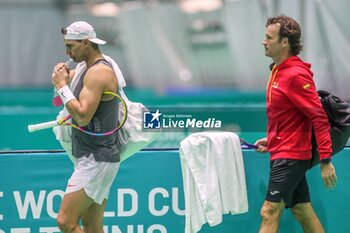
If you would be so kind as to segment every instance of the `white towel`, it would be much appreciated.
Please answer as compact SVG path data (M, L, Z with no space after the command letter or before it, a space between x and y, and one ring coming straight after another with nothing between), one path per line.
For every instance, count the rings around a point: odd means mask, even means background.
M65 150L68 155L69 156L73 163L75 163L74 155L73 157L72 154L71 144L72 138L71 127L65 127L57 126L53 128L53 132L55 133L57 139ZM126 86L125 80L123 75L119 67L115 61L110 57L104 54L103 55L103 56L112 66L118 81L118 89L121 90ZM75 89L82 74L86 69L86 63L84 62L80 62L82 63L78 63L75 69L75 73L73 78L70 84L70 89L71 89L73 93ZM68 112L65 106L59 113L59 114L56 119L60 119L70 114Z
M185 196L185 233L194 233L199 231L206 222L211 226L215 226L222 222L222 215L227 213L236 214L248 212L248 202L242 153L239 138L236 134L229 132L201 132L192 134L183 140L180 144L180 155Z

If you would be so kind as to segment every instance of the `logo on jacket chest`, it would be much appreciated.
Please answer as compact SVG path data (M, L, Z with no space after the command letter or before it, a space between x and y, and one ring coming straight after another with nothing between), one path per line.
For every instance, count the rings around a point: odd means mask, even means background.
M272 88L276 88L277 90L279 83L280 82L275 82L277 81L273 82L272 87Z

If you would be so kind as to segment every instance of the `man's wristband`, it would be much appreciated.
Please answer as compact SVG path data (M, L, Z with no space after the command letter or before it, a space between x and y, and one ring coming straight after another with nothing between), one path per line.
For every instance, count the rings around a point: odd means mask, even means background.
M323 164L327 164L331 162L331 158L326 158L319 161L321 162L319 163Z
M70 89L66 84L65 86L64 86L57 90L57 92L59 95L64 105L65 105L70 101L74 99L76 99L74 95Z

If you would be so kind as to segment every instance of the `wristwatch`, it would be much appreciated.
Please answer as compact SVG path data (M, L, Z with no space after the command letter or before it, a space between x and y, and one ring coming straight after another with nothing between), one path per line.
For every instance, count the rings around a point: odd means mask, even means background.
M321 162L319 163L323 164L327 164L331 162L331 158L326 158L319 161Z

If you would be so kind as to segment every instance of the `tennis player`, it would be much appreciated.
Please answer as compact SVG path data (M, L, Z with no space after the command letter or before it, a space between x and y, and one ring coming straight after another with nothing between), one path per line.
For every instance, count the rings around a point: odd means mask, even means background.
M309 167L310 163L312 147L311 142L312 130L314 129L320 157L322 178L327 189L334 188L337 178L331 160L331 150L330 128L327 117L323 109L313 81L313 74L310 69L311 65L302 61L297 55L302 51L300 26L293 18L283 15L267 19L265 38L262 43L265 49L265 55L272 58L274 63L267 86L266 100L268 123L268 137L259 140L255 143L258 147L257 152L270 152L270 175L266 198L261 209L261 221L260 233L278 233L279 222L284 208L290 208L294 216L302 226L304 232L315 233L323 233L324 229L311 204L308 185L305 174Z
M74 123L91 132L106 132L116 128L118 120L118 102L106 98L102 93L106 91L117 93L117 78L110 64L104 59L98 45L107 43L97 37L92 25L82 21L72 23L69 27L62 29L66 53L77 63L86 62L86 67L79 80L75 90L69 89L69 83L74 71L70 72L68 65L64 63L60 63L55 66L52 77L52 82L69 113ZM74 167L74 171L68 182L64 196L60 206L57 221L60 230L65 233L103 233L103 215L110 189L119 168L120 160L119 150L120 144L115 133L111 135L99 137L91 136L73 128L72 133L72 152L77 161ZM82 220L83 228L78 223Z

